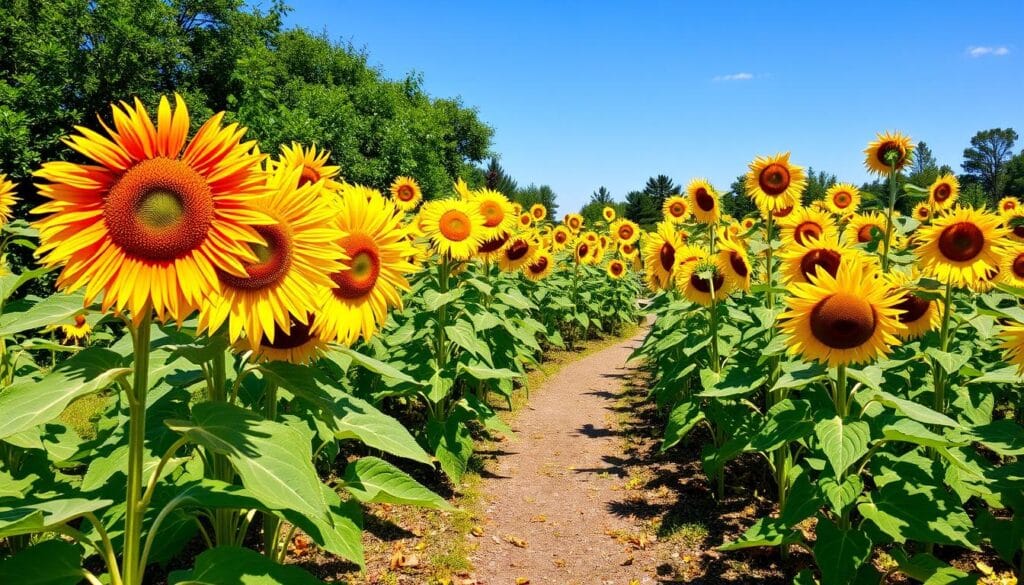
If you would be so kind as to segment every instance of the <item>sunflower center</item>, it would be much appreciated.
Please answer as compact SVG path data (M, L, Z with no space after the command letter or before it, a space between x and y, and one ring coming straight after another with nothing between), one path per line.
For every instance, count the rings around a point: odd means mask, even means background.
M794 209L793 205L778 209L772 213L773 217L778 218L787 217Z
M621 263L613 262L610 267L612 273L617 276L623 273L624 267Z
M673 216L677 217L681 217L685 212L685 208L682 204L677 202L670 206L670 212Z
M724 275L720 274L716 271L711 279L705 278L700 276L696 270L690 275L690 282L693 288L704 294L710 294L712 291L712 286L714 291L720 291L724 283Z
M398 187L397 192L397 198L404 202L412 201L415 197L415 191L412 186L404 184Z
M789 169L784 165L777 163L772 163L764 168L759 175L759 185L764 192L772 196L777 196L785 192L789 187L791 179Z
M188 165L178 160L159 157L140 162L125 172L109 190L104 207L104 218L112 241L130 254L144 260L165 261L180 257L197 248L206 240L207 232L214 217L214 207L211 189L203 177Z
M581 243L577 248L577 257L582 258L587 257L589 253L589 247L587 243Z
M934 191L933 196L936 202L940 203L944 202L951 197L952 193L952 187L946 183L942 183L936 187Z
M542 256L533 263L529 264L528 268L531 272L535 274L539 274L545 271L548 265L548 260L546 256Z
M312 340L314 337L311 332L312 315L307 317L308 323L299 322L293 317L291 317L289 331L286 335L278 325L275 325L274 334L274 341L270 342L264 337L263 344L269 347L280 350L289 350L301 347Z
M1013 227L1012 231L1015 237L1024 238L1024 224L1020 224L1022 225L1017 225Z
M248 290L259 290L276 285L286 276L292 264L292 234L286 224L281 223L271 226L255 226L255 230L266 241L266 245L256 244L250 244L251 249L257 258L256 262L244 264L248 277L240 277L218 270L217 275L221 282L235 289Z
M504 218L504 214L500 206L496 203L492 201L486 201L480 204L480 210L485 218L485 225L489 228L495 227L501 224Z
M543 208L537 207L532 210L532 215L537 219L542 219L545 215L545 211Z
M816 303L810 314L810 328L813 335L818 341L831 348L841 350L856 348L870 340L876 330L877 318L872 305L867 301L853 294L845 292L837 292Z
M818 267L820 267L829 274L835 278L841 261L841 254L833 250L823 249L814 249L805 254L801 259L800 264L800 269L805 279L809 281L811 276L816 276Z
M894 308L902 312L898 316L900 323L913 323L917 321L926 314L930 305L930 301L921 298L913 294L908 292Z
M972 223L960 222L951 225L944 229L938 239L938 248L945 257L956 262L966 262L978 256L984 248L985 240L984 234L979 227Z
M448 240L455 241L462 241L469 237L471 228L471 223L467 214L458 210L449 210L442 215L439 221L439 228L441 232Z
M930 216L930 212L926 207L922 207L918 209L918 214L922 219L926 219Z
M510 234L502 233L488 240L487 240L480 246L479 251L481 253L492 253L500 249L508 240Z
M734 251L730 251L729 261L732 268L741 278L746 278L749 273L749 268L746 261L741 254Z
M883 165L899 167L903 164L906 155L904 150L897 142L887 141L880 146L877 150L877 158Z
M659 259L662 269L667 272L672 270L675 264L675 248L670 244L666 242L661 246L659 253Z
M321 179L319 172L315 169L309 166L304 165L301 172L298 183L299 187L306 186L304 185L315 183Z
M554 240L559 244L563 243L567 240L567 236L564 232L560 231L556 231L554 235Z
M1018 254L1011 265L1012 271L1018 279L1024 279L1024 254Z
M79 327L83 327L86 323L86 319L84 315L76 315L75 318L75 325Z
M871 242L876 236L880 237L882 234L881 229L877 226L873 224L867 224L858 229L857 236L858 242L863 243Z
M696 190L695 196L695 200L698 206L705 212L710 212L714 210L715 206L715 200L713 196L711 196L705 188L701 187Z
M337 286L332 292L339 298L349 300L361 299L374 290L381 268L380 253L375 241L367 235L362 233L354 233L342 239L341 244L351 260L344 262L348 269L332 274L331 279Z
M845 208L849 206L852 202L852 198L849 193L845 192L839 192L834 195L833 199L833 203L839 208Z
M804 222L797 226L794 232L794 237L798 244L804 244L811 239L819 239L823 232L822 226L814 222Z
M632 237L634 232L632 226L626 224L619 227L618 234L619 238L624 240L628 240Z
M1005 201L1003 205L1003 209L1006 210L1010 210L1015 209L1016 205L1017 204L1013 201Z
M520 239L518 239L511 244L506 250L505 254L508 260L513 261L513 262L521 259L526 256L530 249L530 247L528 243Z
M569 223L570 227L575 230L579 228L580 226L580 222L578 218L572 217L574 218L570 218Z

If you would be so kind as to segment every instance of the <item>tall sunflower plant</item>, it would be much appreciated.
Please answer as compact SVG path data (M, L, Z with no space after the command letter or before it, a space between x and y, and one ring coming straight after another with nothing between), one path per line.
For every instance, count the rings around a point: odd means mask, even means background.
M714 240L719 246L731 241L749 255L754 284L744 291L727 284L728 265L707 262L710 233L705 222L729 222L715 217L708 199L697 222L675 221L689 240L671 239L680 231L662 230L649 239L644 265L657 319L636 355L645 358L654 375L651 396L666 411L665 449L684 441L703 445L703 459L709 480L734 458L754 464L759 458L775 479L776 513L759 519L741 537L720 547L727 552L768 546L805 555L817 566L796 576L799 582L880 583L888 577L880 568L923 582L940 578L973 579L956 557L982 551L1004 563L1002 574L1020 574L1024 558L1020 455L1024 452L1021 399L1024 253L1013 232L1016 215L955 206L956 184L943 177L928 192L931 214L900 218L891 210L855 209L864 200L850 184L831 189L824 204L805 212L798 188L783 206L757 199L783 192L780 177L798 177L787 157L755 159L747 183L759 184L758 173L773 172L761 193L749 188L761 212L737 238ZM870 146L867 165L873 167L894 158L875 151L910 152L903 137L889 134L893 146ZM721 273L726 296L710 302L707 291Z
M386 502L441 508L451 507L390 461L433 466L434 460L400 422L353 393L343 378L357 368L400 379L405 375L351 347L371 340L400 302L415 255L395 202L378 192L338 181L323 152L293 144L271 159L243 137L246 130L215 115L194 130L183 99L160 99L155 121L140 101L115 105L101 132L80 126L65 142L85 163L50 161L35 173L42 204L34 210L40 269L2 277L4 306L0 324L6 381L0 393L0 539L8 553L0 563L0 580L67 578L116 585L138 585L193 542L203 549L192 568L169 575L170 582L196 580L212 571L289 583L314 581L300 569L281 565L293 536L300 530L324 550L363 565L361 503ZM54 325L91 341L41 350L60 352L61 359L46 364L30 337ZM40 299L16 294L20 286L52 270L60 293ZM85 397L97 405L86 438L63 414ZM349 463L344 454L370 450L388 457L363 456ZM338 477L327 484L316 466L335 468ZM262 542L258 552L241 547L254 536ZM34 234L21 227L15 236L28 239Z

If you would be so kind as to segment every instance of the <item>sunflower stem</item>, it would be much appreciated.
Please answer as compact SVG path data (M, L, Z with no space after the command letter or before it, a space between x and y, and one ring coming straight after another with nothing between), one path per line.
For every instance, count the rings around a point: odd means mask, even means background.
M447 366L448 348L445 330L447 318L447 304L443 302L438 309L437 322L435 359L439 375L443 375ZM438 268L438 284L440 295L448 293L450 270L448 259L445 255L440 261ZM448 413L447 396L441 399L441 406L438 413L442 419L446 419Z
M273 560L277 559L277 549L279 541L280 525L280 520L273 513L263 513L264 555ZM264 400L264 417L268 420L273 421L277 418L278 398L278 384L273 380L267 378L265 387Z
M933 375L933 407L935 411L945 414L945 397L946 375L938 361L934 356L931 360ZM953 310L951 278L946 284L943 312L939 337L941 352L947 352L950 338L950 321ZM934 449L929 449L936 460L940 454Z
M144 503L142 491L143 481L146 399L149 381L149 365L152 310L147 302L138 326L134 331L134 373L129 395L129 444L126 501L126 512L123 560L122 560L124 583L128 585L142 585L145 567L141 564L142 526L146 507Z
M849 408L847 390L847 373L846 364L837 365L835 387L834 402L836 413L843 421L847 417ZM848 515L849 507L840 511L839 527L843 530L849 529L850 523ZM843 486L846 474L845 470L839 474L838 484Z
M208 383L210 401L224 403L228 401L226 378L226 358L224 350L219 350L214 353L208 373L210 378ZM237 512L231 509L220 508L213 510L214 541L218 546L228 545L236 540L236 523ZM230 462L225 455L211 451L207 451L207 459L210 463L210 478L228 483L232 483L234 479L234 471Z
M767 215L766 228L766 242L767 246L766 255L766 268L767 298L768 308L773 310L775 305L773 279L773 248L772 244L773 236L773 214L770 210Z
M890 243L893 225L892 219L896 200L896 170L894 165L889 172L889 201L887 209L886 222L886 229L883 244L882 269L884 274L889 271L889 257Z

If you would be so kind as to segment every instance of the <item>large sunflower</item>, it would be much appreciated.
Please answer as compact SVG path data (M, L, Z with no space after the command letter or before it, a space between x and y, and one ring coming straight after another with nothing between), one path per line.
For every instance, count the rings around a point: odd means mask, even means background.
M554 259L550 251L542 248L537 250L529 262L522 266L522 270L528 279L535 281L540 281L551 273L554 268Z
M11 218L14 204L20 199L14 195L15 189L15 185L12 181L8 180L6 175L0 173L0 226L6 224Z
M414 210L422 200L422 192L420 186L413 178L404 176L398 176L392 183L389 190L396 207L401 210L407 212Z
M887 131L883 134L877 134L877 138L865 148L865 165L869 171L885 176L893 170L898 171L909 165L912 161L914 146L908 137L899 132L892 133Z
M678 195L673 195L665 199L662 209L664 219L673 223L679 224L684 222L690 214L690 206L689 201L685 197Z
M951 174L946 174L937 178L929 188L929 192L928 201L934 210L944 210L952 208L958 198L960 187L959 182L955 175Z
M918 245L915 251L925 269L943 282L952 282L955 286L965 287L986 279L988 275L997 269L1008 229L1001 226L1001 218L997 215L961 207L933 220L930 225L921 227L916 234Z
M441 199L427 202L420 211L420 227L440 254L456 260L467 260L478 250L487 237L486 219L480 211L478 206L471 201L451 199Z
M666 289L671 285L673 274L677 264L677 251L684 246L673 223L664 221L658 224L656 231L649 233L643 243L643 255L645 270L645 275L650 289L654 291Z
M46 266L64 266L56 285L69 292L85 287L86 305L103 292L102 309L131 310L133 320L138 324L151 306L159 320L183 320L208 294L219 289L218 272L238 277L247 277L244 263L258 261L249 244L263 243L254 226L274 224L272 219L250 206L255 199L266 193L265 176L251 142L241 143L245 130L234 124L222 128L223 113L216 114L203 125L186 147L190 119L184 102L178 95L173 113L168 100L161 97L155 126L140 101L113 107L114 130L105 126L106 136L82 127L64 143L99 165L49 162L34 174L47 182L39 185L39 194L50 200L33 210L47 216L35 222L41 242L37 252Z
M724 239L719 242L718 263L728 281L727 285L729 289L741 290L746 292L750 290L753 269L746 250L740 243L733 239Z
M794 245L784 249L780 254L780 258L782 265L782 278L784 282L801 283L810 282L810 277L815 275L818 269L822 269L834 277L837 273L844 258L854 254L856 250L842 247L835 237L827 237L822 239L812 240L803 245Z
M833 239L837 237L835 222L829 214L807 207L802 207L789 215L779 222L779 230L781 239L786 246L798 245L809 245L813 240L828 239Z
M329 151L318 151L315 144L307 148L296 142L292 142L291 146L282 145L278 165L288 169L301 169L300 185L322 181L329 190L335 191L342 186L336 180L340 171L340 167L327 165L330 155Z
M721 216L721 212L718 195L707 180L698 178L691 181L687 187L687 192L690 203L690 206L695 218L698 222L707 224L717 222Z
M244 337L237 340L233 345L235 351L242 353L251 352L253 361L260 362L280 361L298 364L304 364L312 362L319 358L327 349L329 340L312 330L320 317L308 314L302 319L292 319L289 325L287 333L278 329L274 333L274 342L264 339L259 348L254 348L249 339Z
M266 244L251 244L257 260L245 263L247 276L242 277L219 272L220 291L212 291L206 301L200 305L198 324L200 331L216 331L227 320L229 338L233 342L244 334L249 340L249 347L257 352L264 340L273 344L277 331L289 336L291 322L305 320L312 307L318 307L323 290L334 286L329 275L342 269L341 261L346 259L338 243L342 236L334 222L335 211L329 200L322 196L323 180L311 184L303 180L300 169L283 167L270 175L268 182L271 192L255 204L278 223L255 228Z
M613 222L610 227L610 231L614 239L619 242L629 244L635 243L639 239L640 233L640 229L638 225L629 219L622 218Z
M825 203L829 210L838 215L847 216L856 212L861 200L861 195L858 189L854 185L847 183L839 183L829 188L826 192L825 199Z
M336 210L338 226L343 234L339 243L346 257L342 270L331 273L330 277L335 287L322 292L319 312L313 322L311 334L351 345L361 336L368 340L384 322L390 307L403 307L400 291L410 289L405 275L417 269L407 259L415 255L416 251L407 238L393 203L375 190L360 186L344 185ZM451 228L444 223L457 221L450 217L444 218L448 208L438 205L438 219L432 220L431 229L439 230L439 239L449 237L442 231ZM457 200L443 200L435 203L452 202L472 211L471 206ZM462 245L468 238L457 241ZM470 221L459 218L464 224Z
M704 258L689 262L681 263L675 275L676 286L688 300L706 306L711 305L713 301L721 301L727 296L731 288L725 269L721 264L720 258Z
M768 157L758 156L750 164L745 183L747 193L762 212L771 212L791 206L800 201L803 191L807 184L806 175L802 167L792 164L789 159L791 153L787 152Z
M543 204L539 203L534 203L531 207L529 212L531 217L534 222L539 222L544 220L547 216L547 208Z
M896 336L903 327L899 320L900 310L896 308L901 298L890 293L889 288L874 266L859 260L841 263L835 276L821 270L807 283L794 283L789 286L791 294L786 300L786 310L781 316L781 329L787 337L790 353L833 366L866 363L889 353L899 342Z
M1015 243L1005 247L1001 256L999 267L999 280L1005 283L1018 288L1024 288L1024 246Z
M917 294L917 289L912 285L919 275L916 271L912 274L898 271L894 271L887 274L895 295L900 299L894 308L899 309L898 320L906 328L896 333L900 338L906 340L913 339L923 336L929 331L938 329L941 324L943 303L938 300L930 300L923 298Z
M531 260L540 246L535 234L526 232L511 236L508 242L501 250L498 256L498 262L501 269L506 272L515 272Z
M485 217L484 225L489 236L501 233L507 233L514 230L516 222L512 204L505 196L495 190L484 189L474 193L470 200L476 204L480 212Z
M1000 346L1004 351L1004 358L1007 363L1017 366L1019 375L1024 375L1024 325L1017 323L1003 326L999 331L998 336L1001 342Z

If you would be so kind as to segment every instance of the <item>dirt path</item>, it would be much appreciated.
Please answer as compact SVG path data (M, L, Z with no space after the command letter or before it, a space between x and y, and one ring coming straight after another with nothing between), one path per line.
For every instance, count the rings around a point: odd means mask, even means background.
M475 538L479 546L473 555L474 575L482 585L511 585L516 583L603 584L654 583L647 570L635 563L629 536L636 528L629 519L613 513L614 502L622 498L623 469L618 465L623 453L623 441L618 432L614 409L629 368L625 361L644 336L644 328L632 338L567 365L534 391L529 404L514 420L515 438L499 445L505 449L480 486L485 499L483 535Z

